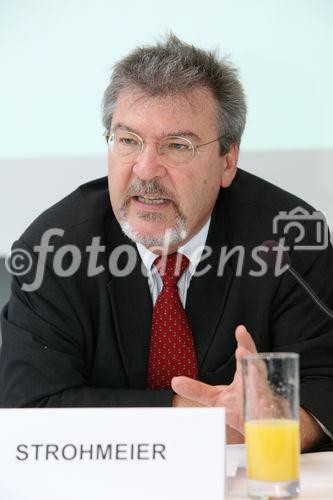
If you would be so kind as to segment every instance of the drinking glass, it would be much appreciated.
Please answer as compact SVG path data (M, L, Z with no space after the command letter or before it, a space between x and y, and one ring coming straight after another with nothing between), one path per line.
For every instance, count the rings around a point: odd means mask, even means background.
M299 463L300 445L299 422L299 355L294 353L258 353L244 356L242 362L244 397L245 438L246 448L247 470L247 488L249 497L258 499L277 498L292 498L299 495Z

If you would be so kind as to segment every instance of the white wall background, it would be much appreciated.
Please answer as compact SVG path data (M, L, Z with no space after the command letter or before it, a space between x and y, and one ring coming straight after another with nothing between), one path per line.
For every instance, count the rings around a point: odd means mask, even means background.
M333 142L331 121L333 114L332 90L333 86L332 52L333 42L333 2L329 0L170 0L128 0L124 2L112 0L0 0L0 254L8 253L11 243L39 213L85 180L103 175L106 171L105 150L100 117L100 102L113 63L136 45L153 42L169 29L185 40L207 49L217 47L222 55L228 54L237 66L248 97L249 115L243 142L240 165L298 194L325 211L332 225L333 221Z

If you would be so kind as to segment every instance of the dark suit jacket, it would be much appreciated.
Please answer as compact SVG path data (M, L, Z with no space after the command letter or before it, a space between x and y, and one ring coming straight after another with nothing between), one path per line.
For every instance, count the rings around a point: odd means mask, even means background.
M106 177L85 184L37 218L13 247L27 249L34 257L33 267L27 275L13 278L11 299L2 312L3 343L0 361L0 400L3 407L40 406L166 406L171 404L172 391L150 391L146 389L148 353L152 312L152 302L146 278L141 273L141 263L135 245L123 235L111 209ZM275 278L271 272L260 278L249 275L249 270L258 271L259 267L251 257L250 251L265 240L279 238L272 231L272 219L280 210L289 211L297 206L312 209L304 202L280 189L246 172L240 171L230 188L221 190L213 213L207 243L212 247L213 253L199 264L199 270L210 265L210 270L201 276L193 277L188 291L186 307L197 350L200 380L212 384L227 384L232 381L235 369L235 326L243 323L252 334L259 351L293 351L301 354L301 404L333 432L333 325L288 274ZM328 306L333 307L333 253L330 245L326 250L293 252L293 264L318 293ZM35 292L22 292L21 284L34 282L38 255L32 248L40 243L42 234L49 228L60 228L65 231L63 236L52 236L50 243L55 248L47 254L45 275L41 287ZM58 277L53 270L55 252L64 244L77 245L83 255L79 270L72 277ZM129 245L138 259L133 272L123 278L108 270L108 257L120 245ZM96 276L87 277L88 254L85 250L95 236L107 250L100 254L97 264L107 269ZM238 245L246 248L242 275L238 276L236 254L228 260L221 276L216 276L222 247L232 248ZM305 243L311 243L313 238L309 222ZM72 263L68 252L62 261L64 268ZM125 267L127 259L124 252L117 263ZM288 240L291 245L295 235L288 232Z

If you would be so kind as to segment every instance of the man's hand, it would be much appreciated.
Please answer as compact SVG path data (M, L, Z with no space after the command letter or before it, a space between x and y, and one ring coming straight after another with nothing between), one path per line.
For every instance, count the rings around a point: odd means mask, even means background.
M172 404L173 407L201 407L206 406L193 400L188 399L179 395L175 394L173 397Z
M240 442L240 438L239 433L243 434L243 390L241 360L244 355L257 352L254 342L251 336L244 326L238 326L235 333L237 342L237 348L235 353L236 359L236 370L234 378L230 385L211 386L207 384L185 377L174 377L172 381L172 388L178 397L185 398L187 403L194 403L192 404L182 404L181 406L223 406L226 410L226 423L230 427L229 434L234 436L232 442ZM178 407L183 399L175 399L173 404Z
M236 369L233 381L230 385L225 385L213 386L182 376L172 378L172 388L176 394L173 401L173 406L206 406L211 407L220 406L225 408L226 412L226 431L228 444L243 442L244 429L243 406L243 388L241 362L242 357L246 354L252 354L257 352L254 342L250 334L244 326L238 326L235 333L237 342L237 348L235 353L236 359ZM301 450L308 451L316 445L328 439L324 432L314 418L302 408L300 408Z

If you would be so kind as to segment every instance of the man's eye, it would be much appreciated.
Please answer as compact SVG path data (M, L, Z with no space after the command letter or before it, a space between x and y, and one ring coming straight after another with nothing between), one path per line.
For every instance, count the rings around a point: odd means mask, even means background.
M119 141L121 144L126 145L136 145L137 143L134 139L126 138L120 138Z
M191 148L187 145L182 143L169 143L168 145L168 149L172 150L181 151L186 151Z

